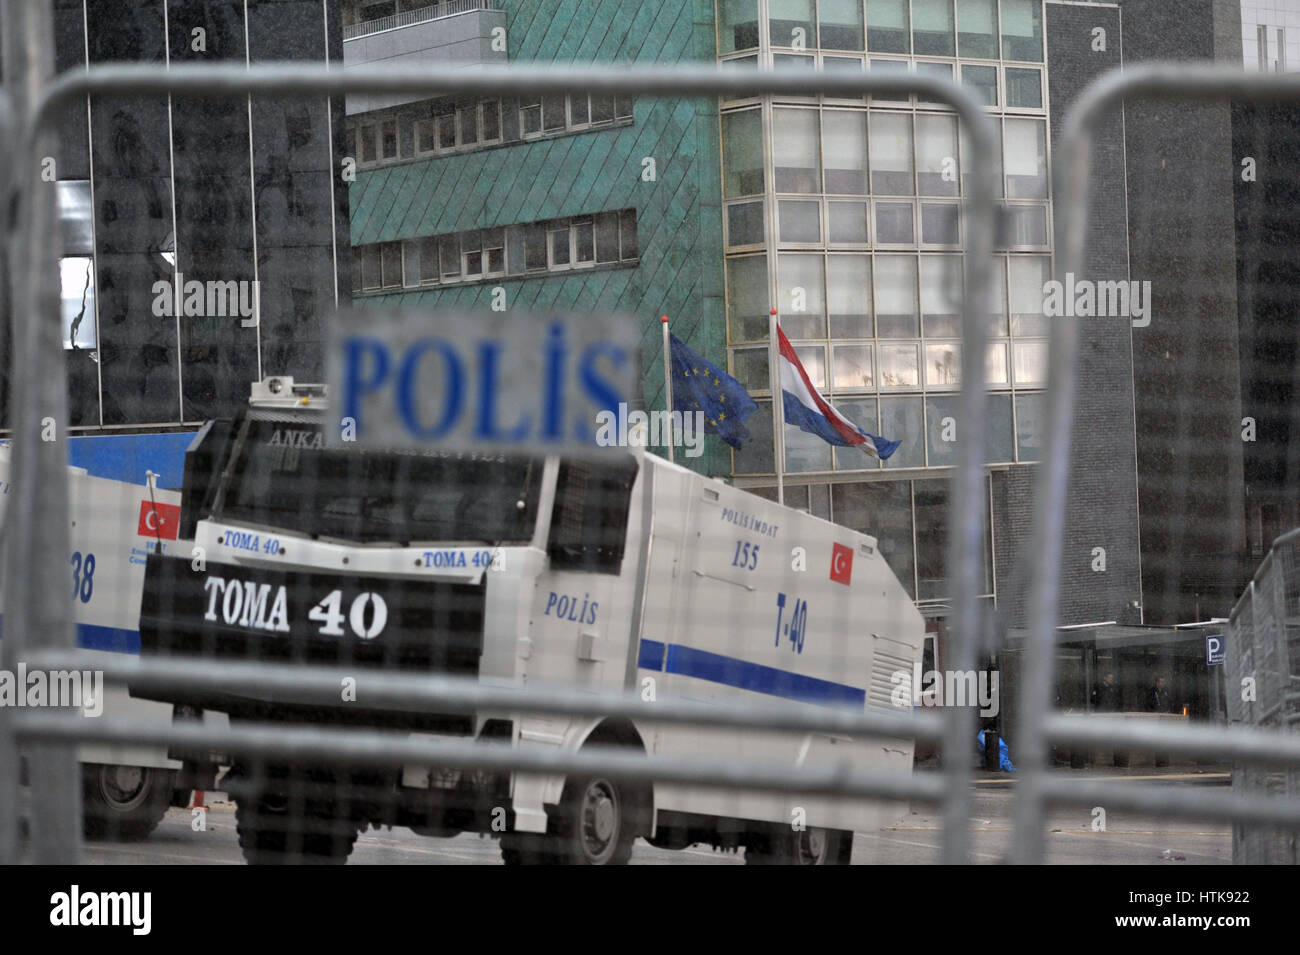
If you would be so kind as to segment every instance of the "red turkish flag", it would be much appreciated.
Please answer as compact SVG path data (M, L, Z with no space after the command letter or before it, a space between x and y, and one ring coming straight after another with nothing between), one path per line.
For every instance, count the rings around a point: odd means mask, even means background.
M850 547L836 543L833 546L829 578L845 585L850 585L853 562L853 552Z
M156 539L177 540L181 510L180 506L166 503L156 503L145 499L141 504L137 534Z

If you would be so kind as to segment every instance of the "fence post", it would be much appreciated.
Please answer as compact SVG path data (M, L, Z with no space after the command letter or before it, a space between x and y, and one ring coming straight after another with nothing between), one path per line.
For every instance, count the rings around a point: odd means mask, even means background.
M12 287L11 490L5 517L6 544L4 630L7 656L16 661L27 647L71 648L75 645L71 604L67 588L69 539L66 443L66 372L61 344L55 183L42 180L43 158L53 155L54 132L39 130L32 121L53 73L53 17L51 0L5 0L3 8L4 75L18 128L14 189L18 218L7 253ZM29 746L32 817L32 860L41 863L76 863L81 857L81 786L75 746L36 743ZM0 767L14 755L0 752Z

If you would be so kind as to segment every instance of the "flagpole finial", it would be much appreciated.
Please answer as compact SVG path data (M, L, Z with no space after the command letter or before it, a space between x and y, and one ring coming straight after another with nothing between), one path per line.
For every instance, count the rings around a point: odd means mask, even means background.
M771 308L769 314L772 315L777 315L779 311L775 308Z
M661 318L661 322L664 324L668 324L669 320L668 316L664 314Z

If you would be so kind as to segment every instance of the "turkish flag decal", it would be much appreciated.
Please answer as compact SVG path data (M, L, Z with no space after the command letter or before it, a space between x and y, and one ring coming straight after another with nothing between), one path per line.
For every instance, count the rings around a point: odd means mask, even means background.
M833 546L829 578L832 580L846 585L850 585L853 562L853 550L847 546L836 543Z
M178 540L181 506L165 503L154 503L145 499L141 504L137 533L146 537Z

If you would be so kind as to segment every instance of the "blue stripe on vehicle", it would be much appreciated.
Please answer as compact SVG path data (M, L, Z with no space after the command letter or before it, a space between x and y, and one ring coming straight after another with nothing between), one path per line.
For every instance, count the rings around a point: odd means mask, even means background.
M676 644L666 644L642 639L639 653L639 666L644 669L659 670L787 699L823 705L865 705L866 691L858 688Z
M76 627L77 633L77 645L81 648L124 653L139 654L141 645L139 631L98 625L78 623ZM3 637L3 615L0 615L0 637Z
M139 631L91 624L77 624L77 645L82 648L124 653L139 654L141 644Z
M657 641L642 639L640 643L638 661L638 668L662 671L666 644Z

